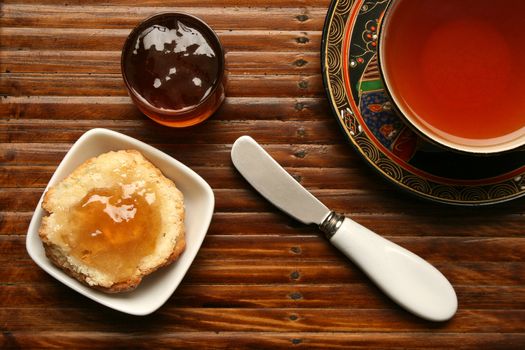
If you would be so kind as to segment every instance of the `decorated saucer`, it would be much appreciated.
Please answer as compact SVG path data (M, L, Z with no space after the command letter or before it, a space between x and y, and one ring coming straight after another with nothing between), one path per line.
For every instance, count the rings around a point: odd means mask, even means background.
M383 85L377 61L377 48L382 16L391 0L333 0L328 11L323 32L322 57L323 79L331 106L347 138L370 165L391 182L421 197L444 203L462 205L487 205L511 200L525 195L525 149L496 155L480 157L451 152L437 147L420 138L408 127L395 109Z

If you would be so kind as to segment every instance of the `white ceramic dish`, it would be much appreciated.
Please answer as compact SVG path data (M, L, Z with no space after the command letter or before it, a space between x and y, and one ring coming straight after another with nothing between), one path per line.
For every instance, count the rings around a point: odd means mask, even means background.
M116 310L135 315L146 315L155 311L166 302L178 286L195 257L203 241L211 221L214 208L214 197L212 189L201 177L189 168L173 158L151 146L125 135L106 129L92 129L81 136L66 155L56 170L46 188L47 189L67 176L77 167L86 160L112 150L127 149L135 149L139 151L163 172L165 176L173 180L184 195L184 202L186 210L185 222L186 234L186 248L180 259L167 267L163 268L144 278L138 288L131 292L116 294L107 294L83 285L75 279L70 277L52 264L46 257L38 232L41 220L44 213L41 207L42 197L37 205L28 230L26 242L27 251L36 264L61 282L91 299Z

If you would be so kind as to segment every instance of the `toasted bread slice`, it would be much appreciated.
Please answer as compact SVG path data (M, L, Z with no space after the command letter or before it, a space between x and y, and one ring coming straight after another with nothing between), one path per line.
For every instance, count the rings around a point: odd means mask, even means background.
M136 288L144 276L176 260L185 248L183 195L172 181L167 178L139 152L134 150L123 150L105 153L86 161L76 169L66 178L48 190L44 197L42 207L49 214L43 218L39 231L47 256L54 264L79 281L92 287L110 293L126 291Z

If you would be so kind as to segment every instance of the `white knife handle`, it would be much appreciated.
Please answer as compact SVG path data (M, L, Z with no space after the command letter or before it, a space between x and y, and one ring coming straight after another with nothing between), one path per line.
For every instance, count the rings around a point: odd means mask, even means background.
M340 250L366 273L384 292L400 305L415 314L425 319L433 321L444 321L450 319L455 313L457 309L457 298L454 290L449 281L433 266L415 254L384 238L350 219L331 213L321 226L332 244ZM329 234L331 229L333 235Z

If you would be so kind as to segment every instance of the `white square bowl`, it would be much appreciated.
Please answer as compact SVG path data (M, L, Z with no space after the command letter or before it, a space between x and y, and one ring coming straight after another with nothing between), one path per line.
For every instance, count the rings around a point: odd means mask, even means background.
M184 195L186 240L186 249L177 261L145 277L141 283L134 291L117 294L107 294L96 290L82 284L59 269L48 260L38 233L39 228L44 212L41 206L43 195L40 199L29 226L26 242L27 251L36 264L52 276L78 292L106 306L125 313L136 315L146 315L155 311L166 302L178 286L195 257L204 239L213 215L214 205L214 197L212 189L199 175L183 164L153 147L128 136L106 129L92 129L81 136L65 156L47 185L46 190L69 175L77 167L85 161L108 151L126 149L136 149L161 170L164 175L174 181L176 185Z

